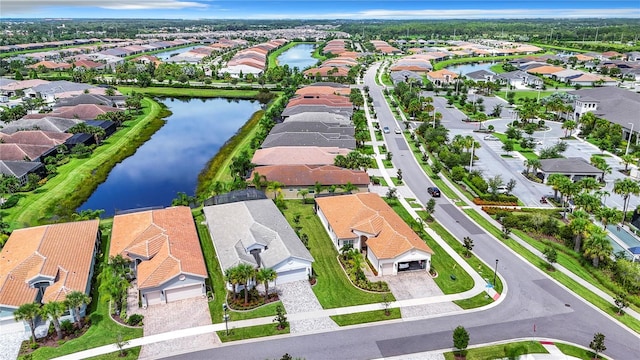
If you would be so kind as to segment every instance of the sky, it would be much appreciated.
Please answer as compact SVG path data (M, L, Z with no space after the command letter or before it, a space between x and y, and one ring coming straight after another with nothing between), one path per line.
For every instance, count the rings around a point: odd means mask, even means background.
M345 0L341 1L327 0L248 1L242 0L229 1L225 0L0 0L0 19L13 18L145 18L182 19L395 19L452 19L541 18L640 18L640 0L617 0L613 1L591 0L552 1L548 0L525 1L521 0L504 1L488 0L415 0L409 1Z

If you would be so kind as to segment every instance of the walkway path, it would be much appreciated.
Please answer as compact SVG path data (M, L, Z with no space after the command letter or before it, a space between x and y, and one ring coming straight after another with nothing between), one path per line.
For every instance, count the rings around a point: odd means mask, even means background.
M314 318L304 318L292 320L292 315L310 312L321 311L322 307L311 288L309 282L304 280L278 285L279 296L286 311L290 324L290 333L306 333L314 331L320 331L339 328L340 327L327 316Z

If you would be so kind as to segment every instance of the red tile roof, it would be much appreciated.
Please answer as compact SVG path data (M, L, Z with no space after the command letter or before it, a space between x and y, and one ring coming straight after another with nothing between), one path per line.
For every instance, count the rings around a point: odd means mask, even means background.
M0 305L14 307L34 301L38 290L30 286L29 282L41 278L53 281L53 285L46 288L42 302L57 301L63 301L67 293L73 291L87 291L99 223L98 219L86 221L48 225L14 230L0 253Z
M356 186L365 186L369 184L369 177L366 171L346 169L331 165L324 165L320 166L310 165L272 165L270 166L260 166L254 169L249 179L253 178L253 174L257 173L265 177L269 181L276 181L288 186L312 186L317 182L325 186L338 185L345 185L349 183Z

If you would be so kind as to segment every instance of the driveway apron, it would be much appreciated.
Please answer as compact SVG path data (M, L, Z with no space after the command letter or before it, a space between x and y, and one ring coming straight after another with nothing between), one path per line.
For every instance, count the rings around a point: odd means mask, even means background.
M287 314L292 314L310 312L322 310L322 307L314 294L308 281L303 280L277 285L278 293ZM339 326L328 317L322 317L321 318L294 320L290 321L290 333L305 333L314 331L339 328Z

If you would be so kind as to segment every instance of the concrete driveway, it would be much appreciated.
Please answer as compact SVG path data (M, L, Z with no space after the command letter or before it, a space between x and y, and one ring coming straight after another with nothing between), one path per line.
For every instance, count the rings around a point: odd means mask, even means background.
M149 306L147 309L138 309L134 312L144 315L144 336L158 334L170 331L189 328L211 324L211 319L209 311L207 299L202 297L197 297L169 303ZM138 359L154 359L167 356L173 354L178 354L190 351L206 349L210 348L220 341L215 332L199 335L186 337L143 346Z
M428 272L424 271L412 271L410 272L402 272L395 275L391 275L376 277L374 280L386 281L396 300L404 300L421 298L444 295ZM441 303L425 305L421 305L401 308L401 313L403 318L418 317L451 312L461 308L451 302L446 303Z
M308 312L316 310L323 310L308 281L304 280L277 285L277 289L279 297L288 315ZM304 333L329 329L337 329L339 326L328 317L323 318L297 319L290 318L290 333Z

